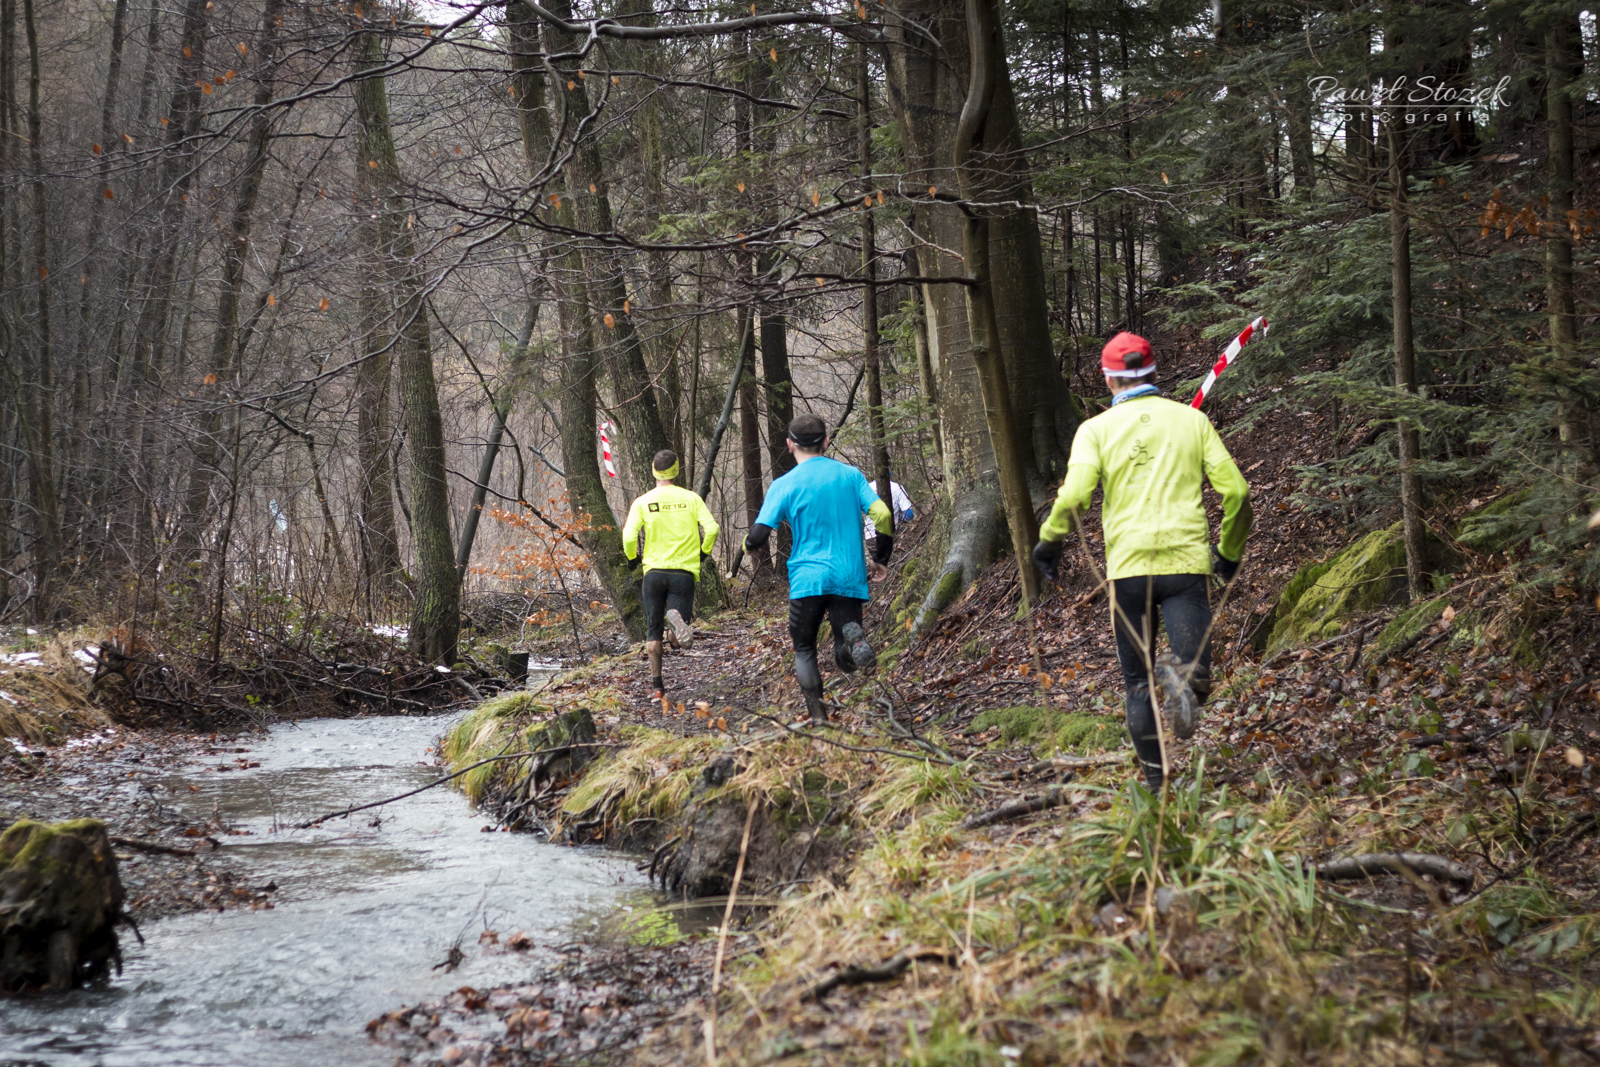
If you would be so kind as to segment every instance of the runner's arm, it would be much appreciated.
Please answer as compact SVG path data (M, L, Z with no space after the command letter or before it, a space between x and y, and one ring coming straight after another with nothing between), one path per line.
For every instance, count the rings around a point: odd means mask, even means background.
M744 541L745 552L753 552L765 545L772 532L784 521L787 515L787 495L783 487L785 484L782 479L774 481L765 497L761 508Z
M1040 541L1063 541L1076 527L1079 515L1088 509L1095 488L1100 480L1101 466L1097 443L1085 424L1075 436L1070 456L1067 475L1058 492L1057 499L1048 518L1040 529Z
M1248 485L1215 429L1207 419L1203 458L1206 476L1212 487L1222 496L1224 514L1216 550L1228 561L1236 563L1241 559L1246 539L1250 532L1253 521L1253 510L1250 502Z
M643 520L643 514L637 498L630 507L622 532L624 554L629 561L638 558L638 539Z

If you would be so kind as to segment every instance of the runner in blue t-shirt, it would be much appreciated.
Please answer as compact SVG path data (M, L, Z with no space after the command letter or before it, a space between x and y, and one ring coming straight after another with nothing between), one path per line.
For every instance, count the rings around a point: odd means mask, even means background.
M774 481L745 543L747 553L762 547L780 522L790 523L793 544L788 562L790 589L790 632L795 652L795 669L812 722L822 723L827 717L822 701L822 680L817 661L816 639L824 613L832 624L836 667L845 672L873 666L877 660L862 628L862 608L868 597L869 570L864 553L862 514L870 516L877 531L869 577L881 581L893 546L893 517L860 470L822 455L828 443L825 423L815 415L800 415L789 423L787 446L796 459L797 467Z

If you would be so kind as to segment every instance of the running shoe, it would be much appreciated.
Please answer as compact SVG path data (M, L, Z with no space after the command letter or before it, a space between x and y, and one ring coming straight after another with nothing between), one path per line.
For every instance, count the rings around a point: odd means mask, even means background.
M1170 653L1164 653L1155 660L1155 675L1162 695L1161 710L1175 736L1180 739L1187 739L1193 736L1198 726L1200 706L1199 701L1193 690L1183 676L1189 666Z
M674 647L686 650L691 647L693 640L693 629L689 622L685 621L678 609L668 609L665 617L673 639Z
M664 697L666 689L664 678L659 675L651 679L652 699L659 700Z
M812 723L818 725L825 724L828 717L820 689L814 690L802 689L807 710Z
M876 665L876 654L868 642L862 626L858 623L852 622L844 625L841 632L845 646L854 668L870 668ZM841 669L851 670L841 665Z

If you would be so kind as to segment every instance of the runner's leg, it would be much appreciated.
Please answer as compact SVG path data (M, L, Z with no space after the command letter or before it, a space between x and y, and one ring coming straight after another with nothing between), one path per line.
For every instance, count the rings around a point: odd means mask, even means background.
M1147 608L1153 593L1148 576L1113 580L1111 598L1117 652L1125 689L1125 720L1149 788L1154 791L1159 789L1164 779L1160 741L1150 694L1147 655L1153 655L1153 629Z
M790 600L789 628L795 657L795 670L810 716L814 722L826 721L826 712L822 704L822 680L817 660L816 638L823 615L831 598L824 596L813 596Z
M1155 595L1160 607L1166 633L1173 652L1183 665L1182 672L1188 678L1190 687L1201 704L1207 701L1211 686L1211 651L1210 632L1212 613L1208 595L1206 575L1163 575L1155 578Z
M659 693L665 692L665 687L662 672L662 643L668 591L667 573L660 570L650 570L644 576L641 595L645 610L647 627L645 647L649 664L651 685Z
M675 647L686 649L692 646L693 634L691 624L695 591L695 576L688 571L672 570L668 572L668 590L666 602L666 623L671 629Z
M829 598L828 616L834 636L834 650L836 663L842 671L850 672L858 668L874 666L876 661L875 653L866 638L862 621L862 612L866 601L845 597L835 596Z

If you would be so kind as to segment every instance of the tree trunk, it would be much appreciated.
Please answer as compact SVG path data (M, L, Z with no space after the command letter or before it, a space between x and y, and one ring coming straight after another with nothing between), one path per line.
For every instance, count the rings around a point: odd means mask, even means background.
M940 469L944 470L944 447L939 412L938 379L932 356L924 285L918 283L910 286L914 320L912 324L914 345L922 395L928 410L929 425ZM918 268L919 259L915 248L908 248L905 254L908 273L916 277L920 272Z
M738 335L743 339L738 353L740 382L739 390L741 465L746 530L754 525L764 500L762 456L764 450L758 409L760 389L755 372L755 348L753 330L753 308L740 307ZM758 570L771 564L769 546L765 545L752 554L752 564Z
M1573 239L1579 226L1574 205L1574 113L1569 87L1575 74L1581 74L1581 63L1576 60L1574 45L1580 30L1575 20L1558 18L1546 31L1545 42L1547 74L1546 101L1548 125L1548 236L1546 244L1546 287L1553 363L1557 374L1564 377L1575 368L1577 332L1574 286ZM1559 439L1566 448L1573 445L1571 404L1563 401L1558 418Z
M239 387L239 308L255 210L271 149L273 79L277 64L277 25L285 0L267 0L263 10L262 31L255 51L259 73L252 104L256 110L250 129L245 168L239 179L239 186L222 256L222 283L219 294L208 369L218 397L201 418L194 466L191 471L182 520L176 535L180 556L193 553L202 541L200 531L205 522L211 486L221 450L218 434L223 418L222 389Z
M457 553L457 567L464 585L483 508L487 500L488 487L505 434L507 421L512 405L514 387L508 384L491 397L492 415L492 427L482 455L469 506L464 520ZM509 362L514 366L525 358L538 317L540 306L536 300L530 300L523 327Z
M646 632L639 589L627 567L617 522L608 502L596 452L596 414L595 365L582 258L570 241L557 241L549 265L557 307L562 351L559 395L560 437L568 502L579 527L577 537L631 640L641 640ZM543 53L536 14L526 0L511 0L507 7L511 67L515 73L514 90L525 159L531 175L540 177L553 149L553 126L542 65ZM540 196L557 228L570 229L577 225L572 196L565 190ZM577 120L571 92L558 95L570 123Z
M948 529L936 528L933 543L949 545L940 574L934 580L915 625L925 630L997 554L1001 530L999 480L972 349L965 285L924 285L930 362L938 374L939 418L950 507ZM968 87L967 15L962 0L893 0L897 27L891 27L889 94L901 132L907 188L958 188L952 150ZM991 273L1007 282L991 294L1016 420L1043 431L1054 457L1065 455L1075 429L1069 397L1054 360L1044 299L1042 254L1036 216L1030 211L1002 208L990 220ZM1010 80L999 70L985 140L994 183L1010 190L1005 198L1028 202L1032 197L1021 153L1007 150L1019 144ZM964 218L955 206L924 201L916 204L912 221L919 237L918 270L925 276L970 274L961 257L944 253L964 241ZM1027 458L1023 469L1037 471L1044 492L1044 470L1060 470L1060 458L1038 461L1037 435L1023 434L1019 443Z
M644 489L653 484L650 462L655 453L669 446L644 354L644 341L635 324L626 287L626 259L621 253L593 242L582 247L587 292L601 318L594 330L596 356L606 369L619 422L618 451L632 470L632 488ZM576 202L578 227L590 234L603 235L614 232L609 186L596 136L591 129L573 147L569 192ZM556 88L564 98L568 114L567 130L575 132L592 107L584 74L572 60L556 64L564 83ZM549 0L548 9L560 19L572 18L571 0ZM568 52L579 45L573 38L563 49ZM569 36L550 30L551 39Z
M863 357L868 395L868 422L873 471L879 497L893 514L892 475L886 434L879 348L880 336L877 302L877 257L875 217L871 208L875 190L872 175L870 84L866 44L857 43L858 145L859 172L863 196L861 212Z
M1023 610L1030 610L1038 595L1038 575L1029 555L1038 532L1013 413L990 273L990 219L978 209L968 208L963 245L968 267L967 305L972 358L977 367L987 422L1022 592ZM969 93L961 114L955 146L955 162L965 200L988 200L991 192L984 172L992 165L986 157L994 141L988 126L1003 58L993 0L966 0L970 56Z
M39 622L53 619L56 578L64 554L54 455L53 407L55 399L51 320L48 242L49 205L47 200L42 146L41 81L38 38L33 0L23 0L23 11L29 58L29 94L28 111L29 151L34 219L31 280L36 296L36 341L33 377L21 406L27 413L23 426L28 456L30 496L34 530L33 555L35 574L34 616Z
M145 303L135 325L131 402L136 438L130 499L136 510L133 519L135 564L150 573L158 562L154 523L157 448L153 433L159 413L160 372L165 362L166 339L184 227L185 205L197 172L194 147L204 115L203 74L211 0L185 0L181 48L168 108L167 140L156 196L161 205L153 222L154 247Z
M354 84L360 165L370 171L377 200L384 268L397 309L398 334L395 349L411 472L411 526L417 563L408 644L414 653L428 661L449 664L455 660L459 626L460 583L452 549L442 421L433 367L429 324L423 298L424 287L407 216L398 161L390 127L385 80L380 76L358 77ZM355 68L358 75L381 68L385 59L378 34L368 31L358 37Z
M1397 108L1389 123L1389 148L1391 267L1394 374L1396 388L1413 395L1418 391L1412 325L1410 242L1407 187L1407 160L1403 113ZM1402 509L1408 583L1412 598L1421 598L1427 593L1426 529L1422 512L1421 485L1414 467L1420 458L1419 432L1415 424L1402 418L1397 425Z

